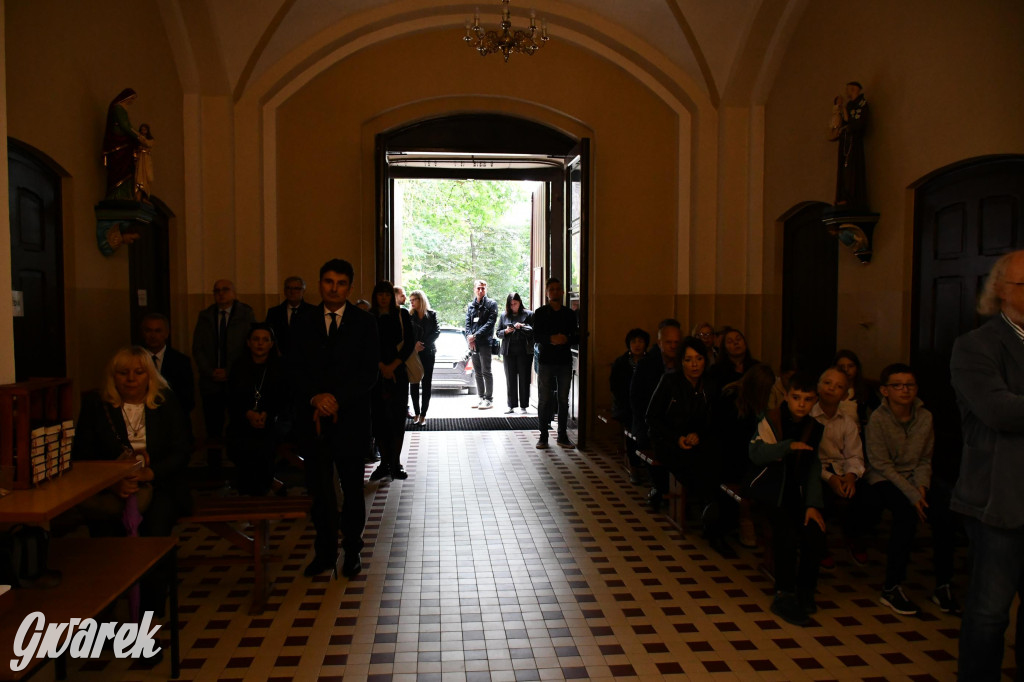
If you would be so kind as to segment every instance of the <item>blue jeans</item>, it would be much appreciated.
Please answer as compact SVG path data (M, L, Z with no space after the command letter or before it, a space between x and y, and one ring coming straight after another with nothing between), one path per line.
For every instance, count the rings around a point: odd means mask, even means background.
M964 523L971 545L971 576L959 638L959 680L972 681L1000 680L1004 648L1005 633L1009 623L1009 613L1016 595L1024 596L1024 527L1013 529L998 528L968 517ZM1024 680L1024 624L1024 610L1018 606L1016 621L1016 636L1017 668L1015 680Z
M558 429L558 434L566 434L568 422L568 399L570 384L572 377L572 365L562 365L540 364L538 375L538 411L540 432L542 436L546 436L550 428L550 424L554 417L555 407L554 403L557 399Z

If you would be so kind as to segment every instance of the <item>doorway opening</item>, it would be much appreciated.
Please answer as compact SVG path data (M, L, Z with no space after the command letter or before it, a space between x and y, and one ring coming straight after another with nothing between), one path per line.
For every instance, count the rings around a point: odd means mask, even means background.
M443 300L446 318L461 330L465 323L465 309L473 295L471 280L481 278L500 286L490 287L487 295L497 301L502 312L508 292L518 291L527 308L533 310L544 302L545 283L550 276L561 279L565 293L563 303L577 311L581 343L573 349L573 373L568 430L581 445L585 438L585 428L586 368L588 246L589 140L573 138L551 128L525 119L497 114L461 114L418 122L377 136L377 278L407 283L427 281L422 274L403 272L406 251L420 249L405 238L407 197L411 188L424 186L425 181L446 181L448 188L499 187L510 193L529 194L528 280L522 281L522 260L516 267L516 279L486 272L464 273L446 289L456 292ZM492 231L497 245L519 241L523 228L498 224ZM506 396L493 392L495 410L480 416L493 417L506 402ZM535 375L531 387L531 406L537 407ZM492 374L504 373L497 361L492 368ZM440 303L425 289L435 309ZM462 242L458 247L471 250L474 245ZM443 222L444 215L434 216L432 222Z

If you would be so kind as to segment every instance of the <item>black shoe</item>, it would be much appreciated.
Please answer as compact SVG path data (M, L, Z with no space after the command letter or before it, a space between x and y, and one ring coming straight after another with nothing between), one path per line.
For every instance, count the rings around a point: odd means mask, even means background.
M515 409L510 407L509 409L504 412L504 414L509 415L511 415L515 413Z
M548 436L545 434L540 436L536 444L536 449L545 449L549 447L549 443Z
M568 435L564 433L560 433L556 438L556 444L561 447L565 449L575 449L575 444L569 439Z
M947 583L937 588L931 598L932 602L939 606L940 611L954 615L960 615L961 611L959 606L951 591L951 586Z
M405 480L408 478L408 474L400 464L396 467L392 467L390 476L394 479L401 480Z
M898 585L891 588L883 589L880 599L880 603L887 606L899 615L918 615L920 611L917 605L912 601L907 598L901 587Z
M661 510L663 495L656 489L652 487L647 496L647 501L652 511L656 512L660 512Z
M338 556L330 557L316 555L304 570L304 577L313 577L328 571L336 571Z
M784 592L778 592L774 599L770 610L776 615L791 624L803 627L809 624L810 620L804 610L801 606L795 594Z
M388 465L384 464L380 464L371 474L369 478L370 481L378 481L382 479L390 476L390 469Z
M799 604L806 614L814 614L818 612L818 607L814 598L814 594L812 593L801 592L798 596L798 600Z
M348 578L352 578L361 572L362 570L361 558L358 552L354 552L350 553L346 552L346 556L341 569L342 575Z

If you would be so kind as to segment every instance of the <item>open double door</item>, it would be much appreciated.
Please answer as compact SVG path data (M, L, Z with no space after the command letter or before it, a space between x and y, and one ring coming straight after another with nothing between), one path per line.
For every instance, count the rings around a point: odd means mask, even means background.
M588 281L589 139L578 140L531 121L495 114L453 116L421 122L377 136L377 221L376 262L378 279L394 279L400 245L396 243L394 189L397 178L508 180L540 182L534 192L531 249L531 307L535 309L544 303L544 285L548 277L559 277L565 290L564 303L578 312L581 344L574 348L574 367L569 430L581 445L585 444L587 380ZM467 301L471 292L467 282Z

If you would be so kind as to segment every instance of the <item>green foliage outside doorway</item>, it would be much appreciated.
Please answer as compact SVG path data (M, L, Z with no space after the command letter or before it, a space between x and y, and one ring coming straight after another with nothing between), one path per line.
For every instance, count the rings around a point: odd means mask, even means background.
M504 310L505 299L509 292L517 291L529 307L531 214L531 183L514 181L404 179L397 181L396 208L400 212L402 229L402 282L408 292L419 288L425 292L441 323L460 327L464 326L466 305L473 296L473 280L482 278L488 282L488 296L497 300L500 312Z

